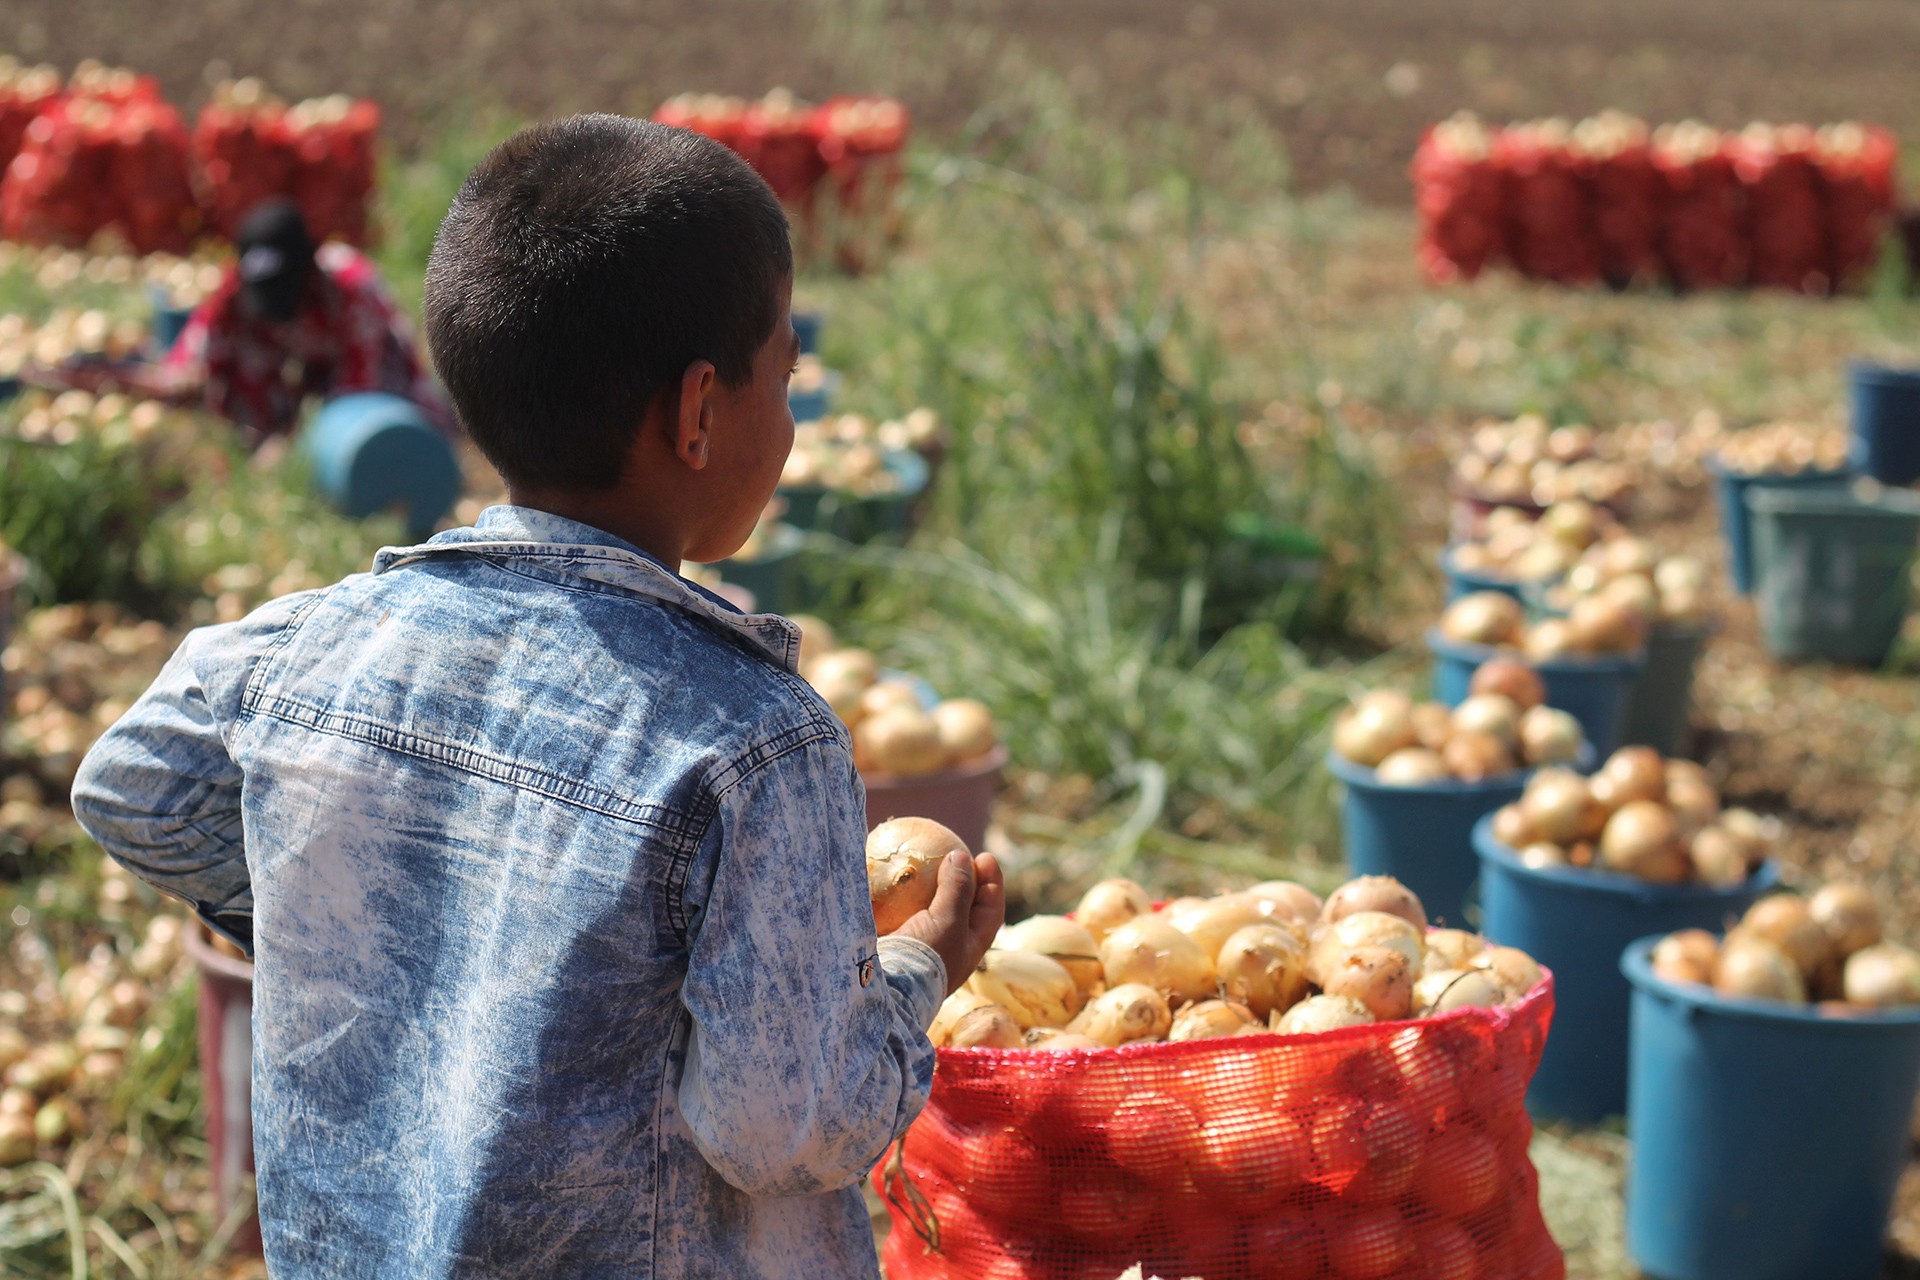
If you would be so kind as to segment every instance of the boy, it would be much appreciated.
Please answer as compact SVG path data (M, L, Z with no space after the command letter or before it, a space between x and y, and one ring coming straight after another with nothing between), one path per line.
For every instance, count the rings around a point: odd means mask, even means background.
M785 385L796 356L786 220L768 188L728 151L688 132L613 116L584 116L523 131L470 174L442 225L426 278L430 349L466 428L509 482L512 503L416 548L383 550L371 571L190 636L151 689L86 758L74 791L76 815L111 854L254 952L254 1110L261 1227L275 1280L327 1277L856 1277L878 1272L857 1182L919 1111L930 1088L933 1055L923 1034L943 996L971 971L1001 922L1005 895L992 857L943 864L933 905L877 946L863 871L864 809L843 726L793 671L799 635L783 618L741 615L676 575L680 560L718 561L740 546L773 491L792 440Z

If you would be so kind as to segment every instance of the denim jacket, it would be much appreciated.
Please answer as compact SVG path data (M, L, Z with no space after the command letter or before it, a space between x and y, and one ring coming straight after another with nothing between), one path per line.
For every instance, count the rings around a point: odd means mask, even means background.
M827 1280L878 1275L869 1222L857 1184L925 1104L935 1061L924 1033L945 991L940 957L916 940L876 940L864 873L864 801L844 726L795 672L799 633L783 618L743 615L609 534L528 508L500 507L419 547L382 550L369 573L269 603L242 621L192 632L145 695L88 753L73 791L76 817L114 858L253 951L254 1118L260 1218L274 1278L609 1277Z

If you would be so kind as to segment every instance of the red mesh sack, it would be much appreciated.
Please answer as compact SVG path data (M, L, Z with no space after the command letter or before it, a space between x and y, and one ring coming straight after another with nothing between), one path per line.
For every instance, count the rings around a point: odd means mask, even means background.
M29 125L0 189L0 222L9 238L36 244L82 247L102 232L113 232L137 252L187 251L199 224L189 180L187 134L176 110L149 91L148 82L137 80L108 99L84 94L57 98Z
M843 95L829 100L814 113L813 130L820 157L825 166L830 208L823 212L819 232L842 267L854 274L865 268L871 255L897 240L900 232L899 210L895 197L903 178L902 160L911 121L906 106L893 98Z
M1731 158L1746 199L1751 248L1749 279L1754 284L1817 293L1829 292L1831 284L1825 201L1813 152L1814 132L1804 126L1772 127L1754 124L1731 143Z
M1898 143L1891 132L1883 128L1849 124L1822 128L1817 136L1815 159L1826 201L1833 276L1836 286L1855 281L1874 266L1894 208L1894 175L1898 160Z
M1506 203L1511 215L1509 250L1516 267L1529 277L1569 284L1586 284L1600 278L1599 245L1595 238L1586 160L1569 149L1566 129L1550 123L1541 125L1518 125L1503 131L1494 153L1506 183Z
M815 190L828 169L815 130L814 112L778 89L760 101L748 104L741 118L735 148L766 181L782 202L804 209L810 206Z
M1425 131L1410 166L1420 227L1417 250L1422 268L1436 284L1472 278L1506 254L1507 229L1502 174L1493 157L1493 135L1471 116L1462 115Z
M28 124L62 95L61 77L50 67L21 68L10 59L0 58L0 174L9 165L21 146Z
M288 107L269 96L238 98L230 92L219 94L204 107L193 131L192 146L200 202L210 229L231 238L248 212L263 200L280 196L296 202L316 239L338 238L357 245L366 244L370 233L368 211L376 180L376 147L380 116L377 104L340 95Z
M1610 110L1579 124L1574 131L1574 148L1584 157L1600 276L1616 288L1658 274L1659 180L1652 165L1648 132L1644 122Z
M1657 129L1650 159L1658 179L1661 208L1659 252L1668 275L1675 285L1686 290L1733 286L1746 283L1750 248L1744 216L1744 196L1723 136L1705 125L1683 124Z
M929 1106L873 1176L892 1219L882 1257L890 1280L1113 1280L1135 1262L1160 1276L1229 1280L1564 1280L1565 1264L1540 1215L1524 1095L1545 1041L1553 1004L1550 977L1510 1009L1462 1009L1432 1019L1360 1026L1314 1035L1264 1035L1069 1052L942 1049Z
M376 182L376 146L381 117L379 106L370 100L354 100L341 96L294 108L286 117L293 155L291 193L316 240L337 239L356 245L366 245L370 234L368 210Z
M742 98L719 95L682 94L668 100L657 109L652 117L656 122L689 129L719 142L737 151L739 147L741 124L748 106Z

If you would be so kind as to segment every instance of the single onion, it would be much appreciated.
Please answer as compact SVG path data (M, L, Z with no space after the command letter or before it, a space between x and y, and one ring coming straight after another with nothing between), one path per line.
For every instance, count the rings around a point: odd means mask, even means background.
M1526 953L1516 948L1501 946L1492 946L1472 961L1471 967L1487 972L1499 986L1505 998L1502 1003L1514 1002L1534 989L1544 976L1540 966Z
M1242 893L1262 904L1267 910L1267 917L1272 920L1297 920L1307 924L1317 920L1323 907L1322 898L1303 885L1290 881L1266 881L1254 885Z
M991 1006L992 1002L963 986L946 997L927 1030L928 1039L936 1048L946 1045L953 1026L961 1017L977 1009Z
M1740 921L1736 932L1757 935L1775 944L1791 959L1804 977L1810 979L1819 972L1831 955L1831 944L1826 933L1814 918L1806 900L1793 893L1781 893L1762 898L1751 906Z
M1534 542L1512 560L1509 567L1513 577L1525 582L1542 582L1558 578L1570 568L1576 559L1576 552L1564 544L1550 539Z
M1288 1008L1304 996L1307 988L1307 947L1297 930L1269 922L1244 926L1229 937L1218 954L1216 969L1220 984L1229 997L1247 1006L1257 1018L1265 1018L1274 1012Z
M870 891L878 934L890 934L930 904L934 895L939 865L951 852L970 854L965 844L948 828L928 818L895 818L872 829L865 845Z
M1749 865L1757 865L1766 859L1779 830L1778 818L1764 818L1748 809L1733 808L1722 811L1718 824L1746 846Z
M997 745L997 732L991 712L984 704L972 699L952 699L940 703L932 713L942 748L950 764L959 764L984 756Z
M1310 996L1283 1013L1274 1028L1281 1035L1315 1034L1347 1027L1368 1024L1374 1020L1367 1007L1352 999L1328 995Z
M1659 612L1659 593L1651 578L1640 572L1616 577L1605 584L1600 593L1600 598L1633 613L1638 620L1640 633L1643 637L1645 627Z
M897 680L881 680L869 686L863 691L860 702L861 717L865 719L877 716L884 712L901 708L918 713L925 710L919 694L913 686Z
M1714 788L1709 785L1683 776L1675 777L1670 774L1667 781L1665 801L1680 823L1683 832L1697 832L1716 820L1720 812L1720 800Z
M854 759L860 771L905 776L920 776L936 772L946 765L947 755L941 743L937 724L931 715L914 707L892 706L877 713L864 716L853 728Z
M1140 1041L1163 1040L1171 1028L1172 1014L1167 998L1154 988L1141 984L1129 983L1114 986L1092 999L1066 1029L1109 1047Z
M1114 1163L1133 1175L1153 1182L1185 1174L1184 1138L1198 1131L1199 1119L1187 1105L1169 1093L1147 1090L1129 1095L1118 1105L1105 1128L1106 1142Z
M855 678L841 674L833 679L812 681L813 687L841 721L850 728L856 727L862 717L861 698L867 686Z
M1452 776L1466 782L1478 782L1490 777L1512 772L1519 767L1507 744L1491 734L1479 732L1460 732L1450 741L1442 752L1442 762Z
M1518 738L1522 757L1527 764L1537 766L1574 762L1578 758L1583 741L1582 729L1576 717L1564 710L1543 706L1535 706L1525 712L1519 723Z
M1593 781L1592 793L1612 810L1634 801L1665 802L1667 793L1666 767L1658 752L1651 748L1630 746L1619 749L1606 762Z
M1248 1008L1225 1000L1215 999L1196 1003L1187 1007L1174 1017L1167 1038L1171 1042L1211 1038L1221 1038L1264 1029Z
M1713 935L1702 929L1685 929L1664 937L1655 946L1651 954L1651 967L1656 975L1667 981L1711 985L1720 945Z
M1485 693L1469 697L1453 710L1452 726L1455 734L1480 733L1490 735L1509 747L1516 743L1521 709L1512 698L1500 693Z
M1826 933L1836 954L1844 958L1881 940L1883 930L1882 917L1878 904L1866 887L1854 883L1836 882L1824 886L1811 897L1809 907L1813 917Z
M1410 971L1417 974L1424 968L1425 953L1423 933L1404 918L1379 911L1360 912L1323 926L1314 937L1309 949L1307 975L1313 983L1325 988L1331 974L1339 968L1348 954L1363 947L1384 947L1400 951L1408 959Z
M1570 499L1555 503L1544 512L1539 523L1540 531L1580 551L1591 545L1599 535L1600 519L1598 511L1592 504L1580 499ZM1563 456L1554 449L1553 441L1570 428L1560 428L1550 438L1549 449L1564 461L1573 461L1573 456Z
M1496 591L1480 591L1463 596L1447 608L1440 619L1440 629L1443 635L1456 642L1493 646L1508 644L1517 639L1525 619L1520 603L1511 596Z
M1663 596L1672 592L1704 592L1709 584L1709 575L1706 565L1701 561L1691 556L1678 555L1665 558L1654 568L1654 583Z
M1419 786L1446 780L1451 776L1447 766L1440 755L1424 747L1407 747L1394 752L1381 762L1375 773L1375 782L1385 786Z
M1134 881L1122 878L1111 878L1097 883L1087 890L1077 907L1073 917L1099 942L1111 930L1126 921L1148 913L1152 908L1151 900L1144 889Z
M1448 928L1437 928L1428 931L1425 938L1425 971L1430 973L1442 969L1455 969L1467 967L1473 959L1485 951L1487 943L1481 936L1464 930Z
M1517 851L1517 857L1521 864L1530 869L1540 869L1550 867L1569 865L1570 859L1566 851L1559 846L1550 842L1541 841L1528 844Z
M1366 1007L1376 1020L1395 1020L1410 1017L1416 969L1403 951L1383 946L1362 946L1347 951L1337 966L1325 974L1322 985L1326 995L1349 997Z
M1524 663L1508 657L1493 657L1474 671L1469 684L1470 699L1487 694L1506 697L1520 713L1544 704L1546 693L1544 682L1538 672Z
M1392 876L1360 876L1342 885L1327 898L1321 913L1322 922L1333 924L1358 913L1379 912L1399 917L1412 926L1418 937L1427 927L1427 917L1419 898L1411 889Z
M1412 996L1412 1008L1416 1015L1423 1017L1467 1007L1493 1007L1501 1003L1503 993L1497 982L1484 971L1461 968L1430 971L1415 984Z
M1197 943L1162 920L1149 917L1130 920L1113 929L1101 943L1100 956L1106 979L1111 986L1138 984L1149 986L1181 1001L1206 999L1215 990L1214 962Z
M997 1005L989 1003L960 1016L950 1028L946 1047L958 1049L975 1048L1011 1049L1025 1047L1026 1042L1017 1021L1009 1011Z
M1705 767L1697 762L1682 758L1664 760L1663 765L1664 781L1669 788L1677 781L1687 785L1695 784L1711 788L1713 786L1711 777Z
M805 678L816 687L824 682L832 682L843 678L857 680L863 688L874 683L879 677L879 664L873 654L863 649L837 649L824 654L803 672Z
M1042 1026L1063 1027L1081 1010L1084 998L1072 975L1058 962L1032 951L987 950L977 970L967 979L967 988L1008 1010L1024 1031Z
M1566 618L1569 641L1574 651L1591 654L1630 652L1644 645L1648 616L1620 600L1604 595L1582 597L1573 604Z
M1624 535L1608 539L1600 548L1600 562L1608 578L1612 579L1636 575L1645 576L1654 574L1661 559L1656 550L1646 540L1630 535Z
M1779 1000L1799 1004L1806 1002L1807 994L1804 978L1789 956L1776 945L1758 936L1731 934L1722 947L1713 971L1713 987L1728 995Z
M1226 940L1242 927L1264 921L1269 917L1257 899L1242 894L1230 894L1200 901L1177 912L1169 913L1165 918L1173 927L1191 938L1209 958L1217 957Z
M1024 1041L1025 1047L1055 1052L1063 1052L1079 1050L1097 1050L1107 1046L1087 1036L1051 1027L1045 1028L1036 1028L1026 1033Z
M1415 705L1411 713L1411 720L1418 745L1437 751L1442 750L1452 733L1452 709L1440 702L1423 702Z
M1554 843L1565 844L1580 838L1591 796L1587 780L1567 769L1552 768L1540 770L1529 782L1518 805L1533 833L1540 838Z
M1519 804L1513 803L1501 807L1495 814L1491 828L1494 838L1507 847L1517 849L1535 841L1532 824Z
M1530 662L1543 663L1565 658L1578 652L1575 636L1568 621L1561 618L1546 618L1537 622L1526 631L1522 647L1525 656Z
M1865 947L1851 955L1846 962L1843 981L1845 999L1851 1003L1875 1007L1888 1007L1920 1004L1920 955L1907 948L1891 943L1877 943Z
M1397 751L1415 745L1418 740L1412 719L1413 703L1406 695L1397 691L1383 690L1364 695L1336 724L1332 735L1335 752L1356 763L1373 768Z
M1689 847L1689 855L1694 877L1703 883L1718 887L1732 887L1743 883L1748 879L1751 870L1745 845L1720 825L1708 825L1695 833Z
M1679 828L1670 811L1656 802L1640 800L1623 805L1608 821L1602 835L1599 853L1601 864L1607 869L1658 883L1675 883L1685 880L1691 872L1691 865L1681 844Z
M1026 951L1044 955L1058 963L1068 971L1083 995L1091 995L1104 978L1098 956L1098 944L1087 929L1075 921L1062 916L1037 915L1002 929L994 945L1004 949Z

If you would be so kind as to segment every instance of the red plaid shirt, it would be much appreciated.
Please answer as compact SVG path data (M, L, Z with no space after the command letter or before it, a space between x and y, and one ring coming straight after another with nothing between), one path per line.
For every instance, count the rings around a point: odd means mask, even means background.
M296 426L302 400L309 395L325 398L361 391L384 391L415 401L437 427L449 430L453 419L438 389L419 360L411 328L388 295L368 258L350 247L330 242L317 250L317 267L296 317L281 323L248 315L240 301L241 283L235 267L194 313L165 359L170 372L202 372L206 407L264 436L290 431Z

